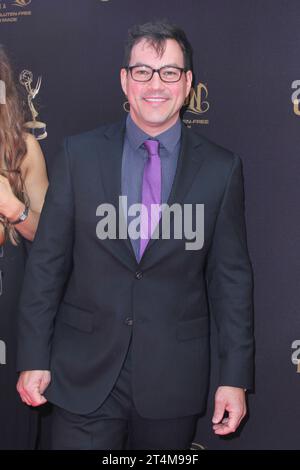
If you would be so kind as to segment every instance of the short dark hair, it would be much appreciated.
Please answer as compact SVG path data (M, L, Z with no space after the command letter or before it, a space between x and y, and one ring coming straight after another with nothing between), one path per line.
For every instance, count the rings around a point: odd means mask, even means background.
M184 31L176 25L171 23L167 20L157 20L153 22L149 22L139 25L134 25L128 32L128 38L125 46L124 63L124 67L128 67L133 46L135 45L143 39L146 39L149 43L156 51L159 56L163 55L165 48L166 39L174 39L180 46L182 50L184 58L184 66L185 70L193 70L193 64L192 57L193 53L191 44L188 40Z

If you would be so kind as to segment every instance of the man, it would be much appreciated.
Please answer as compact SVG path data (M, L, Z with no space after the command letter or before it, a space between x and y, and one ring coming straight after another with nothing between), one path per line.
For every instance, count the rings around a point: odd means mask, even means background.
M209 365L209 313L215 316L219 341L220 377L215 399L213 431L220 436L236 431L246 412L245 389L252 387L253 351L252 312L252 275L246 242L241 164L238 157L184 127L178 116L192 85L192 49L183 31L168 23L156 22L134 27L129 33L124 66L121 71L121 85L130 105L130 112L126 122L102 127L94 131L66 139L51 181L34 246L29 259L21 303L18 368L21 372L18 387L22 400L31 406L39 406L48 400L54 404L53 431L53 449L186 449L195 438L196 422L204 408L208 385ZM204 243L200 250L187 250L185 237L179 240L171 229L171 239L150 239L154 226L151 213L143 210L160 203L191 205L203 204L205 213ZM128 208L141 202L140 237L99 237L99 215L105 216L100 204L111 204L117 209L120 195L126 196ZM116 221L120 229L124 204ZM132 219L132 212L124 210L128 221ZM161 213L155 223L162 224Z

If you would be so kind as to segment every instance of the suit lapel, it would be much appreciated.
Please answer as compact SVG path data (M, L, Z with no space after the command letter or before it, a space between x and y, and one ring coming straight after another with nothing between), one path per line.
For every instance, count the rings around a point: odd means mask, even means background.
M100 175L106 199L105 202L113 205L116 210L116 227L117 239L113 240L114 254L118 254L124 261L132 267L132 261L136 262L135 256L128 234L126 239L118 239L119 227L119 197L122 193L121 183L122 175L122 162L123 148L126 125L126 120L109 127L104 136L99 144L101 147L101 158L99 158L100 168ZM124 243L127 248L124 251Z
M106 198L106 202L112 204L117 208L118 206L118 198L121 193L121 178L122 158L125 129L125 122L121 122L108 128L104 135L99 143L100 147L101 157L99 160L100 166L100 174Z

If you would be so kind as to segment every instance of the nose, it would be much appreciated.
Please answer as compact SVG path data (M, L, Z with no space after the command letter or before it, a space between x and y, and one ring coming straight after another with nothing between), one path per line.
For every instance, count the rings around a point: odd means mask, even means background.
M149 83L150 84L152 88L157 89L161 88L163 85L162 79L161 81L158 71L155 71L152 77L152 78Z

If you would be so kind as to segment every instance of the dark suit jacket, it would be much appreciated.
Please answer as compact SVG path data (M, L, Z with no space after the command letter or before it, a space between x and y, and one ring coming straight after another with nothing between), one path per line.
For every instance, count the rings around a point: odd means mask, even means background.
M99 240L96 235L97 216L96 209L100 203L112 203L117 207L121 184L121 166L124 131L124 122L101 127L96 130L65 139L62 151L56 161L35 241L28 261L20 308L18 370L50 369L52 374L52 381L46 393L48 400L74 413L88 413L100 406L114 385L126 353L131 335L133 363L132 378L134 399L138 412L145 418L172 418L199 413L204 409L209 374L209 334L210 314L214 315L219 335L220 384L250 388L252 384L253 362L252 301L252 273L247 250L244 215L243 181L240 158L183 126L182 146L169 202L205 204L205 246L199 251L185 251L185 239L151 240L140 263L136 260L129 240Z

